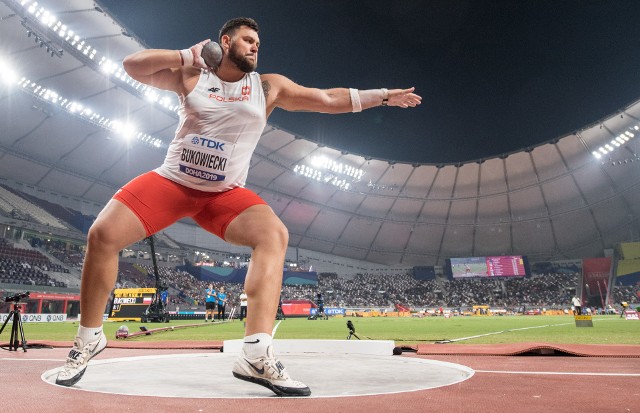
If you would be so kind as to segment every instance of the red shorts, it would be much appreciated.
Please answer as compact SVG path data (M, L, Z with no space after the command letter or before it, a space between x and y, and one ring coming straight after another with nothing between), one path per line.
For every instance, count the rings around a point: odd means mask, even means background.
M256 194L248 189L239 187L223 192L208 192L200 191L186 187L161 176L155 172L151 171L135 178L124 186L112 198L123 203L137 216L144 226L147 237L171 225L182 218L189 217L193 218L201 227L223 239L228 224L242 212L253 205L267 205L265 201Z

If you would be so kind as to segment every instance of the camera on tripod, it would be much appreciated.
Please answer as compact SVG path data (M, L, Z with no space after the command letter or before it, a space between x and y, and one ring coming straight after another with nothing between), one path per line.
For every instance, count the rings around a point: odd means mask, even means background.
M348 320L347 323L346 323L350 333L352 334L355 333L355 328L351 320Z
M348 320L346 324L349 330L349 335L347 336L347 340L350 340L352 336L356 337L359 341L360 339L357 334L356 336L355 327L350 319Z
M17 303L21 300L30 296L30 292L29 291L25 291L27 292L15 294L14 296L6 297L5 298L5 302L12 302Z
M13 303L13 307L0 329L0 335L3 331L10 320L12 323L11 334L8 349L9 351L16 350L21 346L26 353L27 349L27 343L25 337L20 313L21 309L20 300L29 297L30 293L29 291L23 293L19 293L9 297L5 297L5 302L9 303L9 302ZM21 338L21 344L19 343Z

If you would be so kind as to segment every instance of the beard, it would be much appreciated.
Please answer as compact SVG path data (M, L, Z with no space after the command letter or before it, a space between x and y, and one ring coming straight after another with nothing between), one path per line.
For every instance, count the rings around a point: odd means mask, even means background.
M234 43L231 44L229 51L229 58L241 71L245 73L249 73L254 72L257 66L257 59L254 61L249 60L249 59L238 51Z

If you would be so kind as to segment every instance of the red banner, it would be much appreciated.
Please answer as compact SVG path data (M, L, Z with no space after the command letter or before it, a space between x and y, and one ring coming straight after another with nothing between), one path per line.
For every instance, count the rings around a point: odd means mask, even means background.
M594 258L583 259L582 296L582 302L583 306L600 306L604 309L611 272L612 262L610 257Z
M73 300L79 300L81 295L75 294L69 294L47 293L37 293L32 292L30 295L30 299L34 299L57 300L66 300L64 299Z
M317 306L309 300L283 300L282 305L282 309L285 316L308 316L310 313L310 309Z

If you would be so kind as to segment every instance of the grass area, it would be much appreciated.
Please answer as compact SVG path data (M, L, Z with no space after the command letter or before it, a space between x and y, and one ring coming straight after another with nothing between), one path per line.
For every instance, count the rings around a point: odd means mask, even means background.
M278 326L275 338L283 339L345 339L349 332L345 321L351 320L360 339L393 340L401 344L426 343L475 336L504 331L500 334L494 334L461 341L460 344L471 344L533 342L589 344L639 344L640 322L635 320L625 320L615 316L593 316L593 328L576 328L572 316L523 316L495 317L456 317L447 319L442 317L416 318L335 318L311 321L304 318L290 318L281 322ZM149 329L190 324L204 325L196 328L187 328L137 337L129 340L136 341L202 340L225 340L243 338L243 322L235 321L220 324L186 320L165 323L108 322L104 324L105 333L110 340L115 339L115 332L122 325L127 325L131 333L139 331L139 326L145 326ZM58 323L23 323L26 341L38 340L71 341L76 334L78 322ZM0 336L0 343L8 342L12 326L8 325Z

